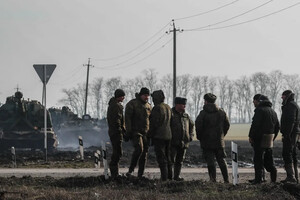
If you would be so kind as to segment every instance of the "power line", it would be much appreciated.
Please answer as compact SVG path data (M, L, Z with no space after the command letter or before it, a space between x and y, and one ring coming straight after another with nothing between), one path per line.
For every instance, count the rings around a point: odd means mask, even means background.
M210 13L221 9L233 4L238 2L240 0L236 0L234 1L229 3L222 6L218 7L214 9L209 10L201 13L185 17L175 19L173 19L177 21L186 19L195 17Z
M298 3L296 3L292 5L276 11L260 17L245 21L238 23L233 24L225 26L218 27L212 28L201 29L197 30L198 29L194 30L196 29L184 30L187 31L202 31L215 30L228 28L236 26L241 25L255 21L271 16L289 9L293 7L298 6L300 3L299 1Z
M209 27L218 25L229 21L237 18L247 14L254 11L255 10L256 10L274 1L275 0L269 0L269 1L259 5L260 6L257 6L240 14L236 15L225 20L220 21L215 23L200 27L191 29L185 29L185 31L194 31L207 28Z
M158 48L154 51L141 59L133 63L123 66L110 69L103 69L106 70L112 70L125 69L132 66L137 64L141 62L150 57L158 52L167 45L174 39L172 38L169 40L160 47ZM96 67L94 68L101 69L103 68Z
M49 83L52 85L61 85L65 83L70 81L71 80L75 78L76 79L78 79L77 76L74 75L77 75L83 68L81 64L80 66L76 67L72 72L71 71L67 77L66 75L66 79L64 76L64 80L60 81L61 82Z
M92 60L103 61L108 61L118 59L122 57L126 56L131 53L140 48L146 44L162 31L169 25L171 21L170 21L165 25L158 31L144 42L139 45L133 49L125 53L121 54L120 55L108 58L95 58Z
M98 67L98 69L104 69L114 67L119 66L123 64L128 62L128 61L132 60L140 55L151 47L163 38L166 34L165 33L156 40L148 46L141 51L135 55L133 56L128 59L116 64L104 66L105 67Z

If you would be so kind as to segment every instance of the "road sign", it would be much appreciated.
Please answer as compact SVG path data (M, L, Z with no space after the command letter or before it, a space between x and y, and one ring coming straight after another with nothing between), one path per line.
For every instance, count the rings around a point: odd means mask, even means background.
M56 67L56 65L54 64L34 64L33 66L35 70L40 78L43 84L43 95L44 113L44 139L45 155L45 159L47 163L47 118L46 99L46 85L50 78L52 74Z
M43 83L47 84L47 83L49 80L52 74L56 67L56 65L54 64L34 64L33 66L37 73ZM45 72L44 70L46 70L46 74Z

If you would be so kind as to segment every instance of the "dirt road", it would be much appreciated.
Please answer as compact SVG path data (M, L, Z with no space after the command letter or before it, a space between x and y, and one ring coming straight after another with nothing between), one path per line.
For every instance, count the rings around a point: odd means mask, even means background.
M35 177L42 177L49 176L57 178L71 177L78 176L86 177L93 176L98 176L103 174L103 168L98 169L92 168L81 168L77 169L69 168L30 168L32 169L24 168L0 168L0 177L9 177L13 176L18 177L28 176ZM200 179L205 180L209 179L206 168L183 168L181 176L187 180L198 180ZM250 168L239 168L239 183L247 182L247 180L254 178L254 169ZM145 171L145 177L152 179L159 179L160 175L159 168L147 168ZM283 168L278 168L278 181L282 180L285 176L285 172ZM219 169L217 169L218 174L217 175L218 181L223 181ZM125 174L128 169L126 168L121 168L120 171L121 174ZM270 174L266 173L266 179L269 180L269 175ZM231 177L232 171L231 167L229 170L230 177Z

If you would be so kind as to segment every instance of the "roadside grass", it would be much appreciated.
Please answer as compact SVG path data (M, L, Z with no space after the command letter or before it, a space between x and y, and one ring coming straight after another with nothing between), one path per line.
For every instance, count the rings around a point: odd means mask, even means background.
M79 177L56 179L50 177L40 178L27 177L19 178L14 177L8 178L0 178L0 194L2 194L4 199L21 199L50 200L59 199L63 200L76 199L80 200L89 199L142 199L146 200L163 199L173 199L178 200L187 199L210 200L238 199L245 200L262 199L266 200L293 199L299 195L299 186L295 185L290 186L278 183L274 184L265 183L260 185L241 184L236 186L229 184L205 182L201 180L193 181L187 181L179 182L173 181L161 182L160 180L138 179L134 177L129 178L123 177L117 180L104 180L103 176L97 177Z

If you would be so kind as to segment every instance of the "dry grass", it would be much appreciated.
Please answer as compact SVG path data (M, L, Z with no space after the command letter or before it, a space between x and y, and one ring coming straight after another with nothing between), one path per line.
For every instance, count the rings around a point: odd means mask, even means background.
M190 181L178 182L170 181L162 183L158 180L138 179L133 177L129 178L124 177L116 181L106 181L101 177L87 177L89 178L77 177L60 179L56 179L48 177L42 178L22 177L24 178L0 178L0 192L5 195L1 199L19 199L52 200L60 199L61 200L69 200L74 199L78 200L91 199L146 199L199 199L212 199L216 200L233 199L251 200L256 199L274 200L281 199L296 199L293 197L298 197L299 189L297 185L268 184L256 185L241 184L236 187L230 184L214 183L199 181Z

